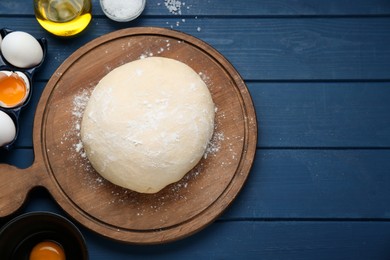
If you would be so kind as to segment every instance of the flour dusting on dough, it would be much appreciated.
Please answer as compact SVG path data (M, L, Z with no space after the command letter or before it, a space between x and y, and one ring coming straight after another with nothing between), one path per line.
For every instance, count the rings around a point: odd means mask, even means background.
M134 205L138 205L139 211L136 215L141 217L146 213L143 207L134 196L132 191L125 189L119 189L114 186L95 172L88 160L80 137L81 121L92 91L95 86L91 85L85 88L80 90L73 98L69 112L71 115L70 126L67 132L62 135L61 145L68 144L70 153L68 160L74 162L74 166L83 186L91 192L105 190L109 187L112 187L112 198L106 203L111 204L131 203ZM179 182L170 185L166 191L164 196L155 196L155 201L151 206L153 211L157 213L166 210L164 206L171 201L182 200L186 201L188 191L191 190L192 185L197 185L197 179L200 178L205 170L205 165L221 151L222 147L228 147L232 155L230 161L239 159L230 144L233 138L225 135L218 125L218 121L225 120L226 116L224 111L216 107L215 112L216 122L213 136L208 145L203 158L199 164L182 178ZM206 71L198 73L207 84L211 82ZM220 162L218 167L223 167L230 163L228 158ZM165 50L169 49L170 43L167 39ZM172 140L176 140L178 136L172 135ZM163 104L165 100L159 100L157 103ZM141 74L143 72L139 71L137 73Z

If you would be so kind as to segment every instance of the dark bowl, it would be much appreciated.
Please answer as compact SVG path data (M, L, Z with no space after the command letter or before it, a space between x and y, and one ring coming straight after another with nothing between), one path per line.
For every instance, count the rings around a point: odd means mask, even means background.
M28 260L33 247L40 242L45 241L54 241L61 245L64 250L67 259L71 259L84 260L88 259L88 253L85 241L79 229L71 222L65 218L59 215L47 212L34 212L24 214L8 222L0 231L0 259L5 260L11 259Z

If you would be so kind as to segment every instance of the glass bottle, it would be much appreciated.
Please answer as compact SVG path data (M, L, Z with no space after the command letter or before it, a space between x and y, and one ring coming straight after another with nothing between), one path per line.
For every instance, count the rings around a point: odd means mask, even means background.
M34 0L34 10L36 18L42 27L52 34L60 36L70 36L78 34L85 29L91 20L92 16L92 5L91 0Z

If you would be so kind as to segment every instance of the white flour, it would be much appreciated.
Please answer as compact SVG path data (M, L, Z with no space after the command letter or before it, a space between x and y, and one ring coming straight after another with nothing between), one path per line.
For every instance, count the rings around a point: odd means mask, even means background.
M123 20L124 19L129 19L139 14L142 10L144 6L144 4L142 0L102 0L101 3L104 12L108 13L112 18L117 19Z
M177 15L181 15L182 13L181 9L183 5L184 7L186 3L179 0L165 0L164 3L165 7L167 8L170 13Z

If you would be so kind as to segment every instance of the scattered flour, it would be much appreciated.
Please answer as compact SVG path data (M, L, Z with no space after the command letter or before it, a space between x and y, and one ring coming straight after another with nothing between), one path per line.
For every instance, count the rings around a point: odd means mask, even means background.
M86 90L84 90L79 94L74 97L73 101L72 114L77 120L77 124L80 124L83 114L84 111L86 107L90 96L90 92Z
M165 7L167 8L169 12L176 15L180 15L182 14L181 10L182 6L185 6L185 2L183 2L179 0L165 0L164 3Z
M83 114L84 111L86 107L90 96L90 92L86 90L84 90L79 94L74 97L73 102L72 112L73 120L73 125L72 129L73 133L77 138L77 142L73 144L73 146L75 150L82 158L86 158L86 155L83 149L83 145L80 138L81 122Z
M215 132L208 146L204 155L204 159L208 159L206 158L210 155L214 155L214 156L220 151L221 147L221 143L225 138L224 133L222 132Z
M164 5L168 11L170 13L174 15L181 15L182 13L182 9L184 9L189 10L192 6L193 5L186 4L186 2L178 0L164 0ZM186 21L187 20L183 18L177 21L172 24L169 23L171 22L166 22L167 25L172 29L176 27L179 27L181 23L185 23ZM201 27L198 26L195 28L197 32L200 32L201 31ZM162 5L160 1L159 3L158 1L157 6L161 6ZM194 18L195 20L199 18L196 15Z
M154 56L156 53L156 55L161 54L167 51L170 51L171 49L171 43L169 39L167 39L162 41L159 47L157 47L157 49L153 51L151 50L145 50L139 57L139 59L145 59L145 58ZM179 41L178 43L180 43Z

